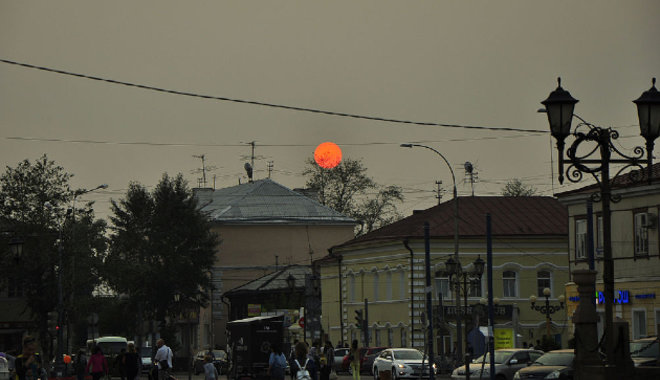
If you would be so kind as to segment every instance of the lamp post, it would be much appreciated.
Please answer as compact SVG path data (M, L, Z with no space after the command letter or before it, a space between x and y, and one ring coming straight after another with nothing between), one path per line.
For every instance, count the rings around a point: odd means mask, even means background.
M448 274L450 283L454 278L456 285L456 299L460 299L461 286L461 282L463 283L462 290L464 298L465 310L463 311L457 306L457 318L462 313L467 315L467 307L468 309L467 299L469 290L468 285L475 281L480 283L485 267L485 263L479 256L473 263L473 267L472 271L464 271L459 260L455 260L451 257L444 263ZM469 364L471 359L467 350L468 344L468 339L467 322L466 320L464 338L466 351L465 355L466 377L469 380L470 374Z
M537 298L535 295L531 295L529 299L531 304L531 309L538 311L546 316L546 335L550 340L551 332L550 325L551 319L551 315L560 310L564 308L564 295L561 295L558 297L559 305L551 305L549 300L551 293L551 289L547 287L543 289L543 295L545 299L545 305L536 305Z
M569 92L561 88L561 79L558 77L558 87L542 103L545 107L542 112L546 111L552 135L557 142L559 173L559 181L563 184L564 174L564 153L565 139L571 134L575 139L565 153L570 163L566 171L567 178L572 182L579 182L585 173L591 174L596 179L601 193L592 195L592 201L602 201L603 233L603 277L605 301L605 342L606 362L607 366L616 366L614 351L616 344L613 333L614 265L612 254L610 202L618 202L621 197L611 194L611 180L616 179L626 168L633 167L641 169L630 173L630 179L634 181L642 180L642 164L646 164L648 181L651 182L652 153L655 141L660 133L660 94L655 87L655 77L652 81L652 87L633 102L637 105L641 136L646 139L646 158L644 158L644 148L638 146L634 148L632 157L624 154L613 145L613 140L618 139L619 133L610 128L599 127L588 122L573 113L574 107L578 100L572 97ZM578 148L584 143L596 143L585 155L579 155ZM610 163L624 165L610 179ZM571 124L573 116L581 121L571 133ZM599 158L588 158L597 153L601 154ZM613 153L621 158L612 158Z
M452 178L453 190L454 210L454 258L458 263L459 257L458 250L459 252L459 209L456 182L454 172L449 162L441 152L431 147L425 145L409 143L399 145L408 148L419 147L431 150L443 159L450 171ZM462 326L462 319L459 312L457 315L457 349L462 358L463 351L461 337L460 337ZM460 298L458 295L455 299L457 311L460 310ZM456 286L457 290L460 285L457 283ZM430 288L426 291L430 292ZM427 265L431 265L428 262Z

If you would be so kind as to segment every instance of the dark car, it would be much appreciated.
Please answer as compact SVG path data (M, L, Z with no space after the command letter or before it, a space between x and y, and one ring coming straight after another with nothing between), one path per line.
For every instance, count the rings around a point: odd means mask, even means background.
M524 348L508 348L506 349L498 349L494 351L493 360L495 364L495 375L497 379L504 380L511 380L517 371L529 365L538 358L543 355L543 351ZM490 353L486 353L478 358L472 360L469 366L470 374L470 378L490 378ZM451 375L451 379L457 380L467 378L466 372L467 366L461 366L454 369Z
M361 359L360 364L360 373L371 374L372 366L376 355L388 347L363 347L359 349L359 354ZM352 375L352 369L350 365L350 361L348 360L350 353L345 355L343 359L342 370L347 371Z
M217 370L219 374L227 373L228 366L227 353L223 350L213 350L213 363ZM193 366L195 375L197 375L204 372L204 357L210 352L207 350L201 350L196 353L194 359Z
M658 337L648 337L650 338L645 338L633 340L630 343L630 355L635 367L644 366L652 366L657 367L660 363L660 342Z
M575 356L573 349L551 350L537 359L528 367L520 369L513 377L514 380L541 379L553 379L572 380L574 371L573 365Z

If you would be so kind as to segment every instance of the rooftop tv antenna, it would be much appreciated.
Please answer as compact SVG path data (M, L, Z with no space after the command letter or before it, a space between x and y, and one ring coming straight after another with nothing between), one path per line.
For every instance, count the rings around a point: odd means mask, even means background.
M205 155L203 154L199 155L193 155L194 158L200 158L202 163L202 167L201 169L202 173L202 177L201 182L199 185L199 187L204 188L206 188L206 172L205 159Z

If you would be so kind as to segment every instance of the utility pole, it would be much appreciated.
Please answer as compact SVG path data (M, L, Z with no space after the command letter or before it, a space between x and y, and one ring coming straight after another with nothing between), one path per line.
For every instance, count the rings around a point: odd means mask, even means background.
M201 186L199 187L206 188L206 182L207 184L206 175L205 156L206 155L202 154L200 155L193 155L194 158L200 158L202 162L202 175Z
M442 191L441 184L442 186L442 182L441 180L439 181L435 181L435 183L437 186L437 193L436 197L438 200L438 206L441 202L442 195Z

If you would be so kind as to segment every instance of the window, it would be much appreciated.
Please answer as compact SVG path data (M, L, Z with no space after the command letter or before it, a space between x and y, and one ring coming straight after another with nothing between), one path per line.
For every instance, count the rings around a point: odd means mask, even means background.
M482 293L482 284L481 279L471 279L469 283L468 294L469 297L481 297Z
M393 347L393 330L392 328L388 328L388 347Z
M648 255L648 236L649 214L645 212L634 213L634 226L635 244L634 251L636 256L640 255L644 256Z
M376 346L381 346L381 330L375 327L373 328L375 337L375 342Z
M538 272L537 273L537 296L542 297L544 297L543 291L546 287L552 289L551 284L551 275L549 271L540 271Z
M587 246L587 226L586 219L575 219L575 259L577 260L586 258Z
M449 276L444 272L438 272L437 275L439 275L435 280L436 294L441 294L443 300L452 298L451 289L449 280Z
M393 287L392 280L392 272L388 270L386 273L386 280L385 278L386 286L386 300L393 300L393 296L392 287Z
M356 288L355 275L350 273L349 278L348 290L349 292L349 301L355 301L356 299Z
M373 291L374 297L374 301L378 301L379 299L379 276L378 272L374 271L373 278L373 284L374 286Z
M400 331L401 347L406 347L407 345L407 334L405 328L401 328Z
M402 270L399 273L399 299L405 299L406 297L405 286L406 288L406 279L405 272L406 271Z
M508 298L513 298L517 297L517 276L516 272L512 271L504 271L502 276L503 282L503 297Z
M643 309L639 310L632 310L632 315L633 339L643 338L647 336L646 321L646 310Z
M18 279L14 277L9 277L8 279L7 290L7 295L9 298L18 297L22 297L23 295L23 288L21 280Z
M596 219L596 248L595 252L596 256L603 256L604 238L603 223L603 219L602 215L598 215Z

